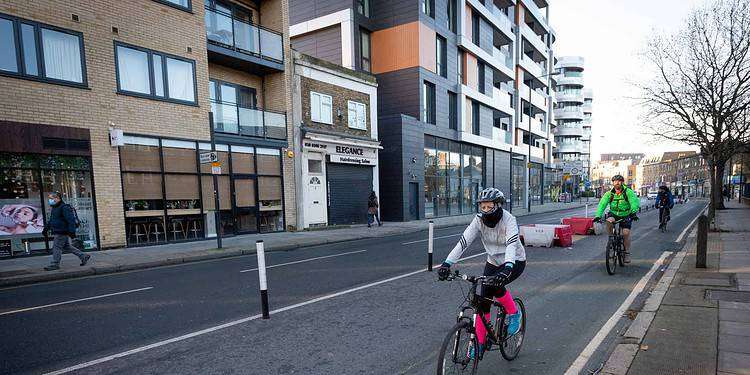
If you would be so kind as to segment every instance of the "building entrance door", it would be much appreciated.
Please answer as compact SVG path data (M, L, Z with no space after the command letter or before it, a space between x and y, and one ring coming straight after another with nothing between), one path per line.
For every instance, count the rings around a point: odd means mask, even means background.
M323 169L324 163L322 154L314 153L310 153L307 159L307 171L305 181L306 196L305 203L305 212L307 224L327 224L327 218L326 178Z

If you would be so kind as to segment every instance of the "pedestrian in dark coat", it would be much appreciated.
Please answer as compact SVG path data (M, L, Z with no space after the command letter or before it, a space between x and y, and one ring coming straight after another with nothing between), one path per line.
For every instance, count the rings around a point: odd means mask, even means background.
M50 218L43 232L46 238L51 233L53 237L53 250L52 248L53 258L51 264L43 269L47 271L58 270L60 266L61 257L64 250L68 250L79 258L82 266L86 265L91 257L89 254L84 254L81 250L74 246L72 240L76 237L77 225L77 216L73 207L63 201L60 192L53 192L48 195L48 203L51 209L50 214Z
M368 227L371 227L373 222L377 220L378 226L382 226L382 222L380 221L379 216L378 210L379 206L378 199L376 194L373 190L369 196L368 203Z

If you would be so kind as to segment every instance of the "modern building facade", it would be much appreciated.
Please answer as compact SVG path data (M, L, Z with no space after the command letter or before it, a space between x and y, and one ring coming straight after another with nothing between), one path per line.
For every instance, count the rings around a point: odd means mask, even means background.
M640 189L642 195L658 190L659 186L666 186L676 194L694 197L704 197L710 193L710 179L708 175L707 164L700 154L693 151L680 151L678 152L666 152L660 155L644 158L642 162L643 175Z
M574 195L578 195L584 186L584 182L590 180L591 169L590 158L593 94L591 90L584 88L584 58L576 56L563 56L558 58L555 68L559 74L557 78L555 116L557 123L554 135L555 141L558 146L554 154L555 163L562 168L564 181L563 190Z
M548 25L548 2L543 0L493 1L458 0L361 1L290 1L292 47L309 55L346 67L376 75L378 86L378 137L382 144L379 159L382 216L388 220L406 220L475 213L477 191L486 186L495 186L504 191L514 209L543 202L545 165L551 162L550 115L550 77L554 32Z
M240 1L139 0L126 2L104 1L8 1L0 3L0 43L4 52L0 64L0 91L13 94L0 97L0 127L4 136L0 142L0 206L9 207L28 206L40 220L10 223L0 229L0 241L10 241L14 251L43 251L49 247L38 230L49 210L45 197L48 192L58 190L76 209L83 223L79 236L88 249L134 246L199 239L216 235L212 172L218 173L219 230L226 234L280 231L296 222L293 159L287 158L291 78L286 0ZM199 162L199 155L214 148L218 153L217 169ZM213 124L215 147L210 144Z
M302 228L320 226L358 224L367 222L367 202L371 192L379 193L378 151L381 147L377 140L377 86L374 76L293 51L294 65L293 88L293 114L297 187L297 227Z

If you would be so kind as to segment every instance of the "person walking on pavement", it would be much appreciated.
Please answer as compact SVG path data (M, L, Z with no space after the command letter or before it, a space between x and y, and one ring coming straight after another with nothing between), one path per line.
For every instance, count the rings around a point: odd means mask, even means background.
M370 227L374 221L377 221L379 227L383 225L380 219L379 220L378 207L379 207L378 200L376 193L372 191L369 197L368 202L368 227Z
M48 203L51 208L50 218L43 232L46 238L50 231L53 236L52 263L48 266L44 267L44 270L49 271L60 269L60 263L63 250L68 250L79 258L81 262L80 266L85 266L91 257L89 254L85 254L79 249L74 246L71 240L75 238L78 225L77 215L72 206L64 202L59 192L53 192L48 195Z

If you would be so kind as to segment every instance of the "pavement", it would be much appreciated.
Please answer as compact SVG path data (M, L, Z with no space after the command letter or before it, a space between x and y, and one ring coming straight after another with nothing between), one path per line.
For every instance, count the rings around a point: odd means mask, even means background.
M438 349L466 297L467 285L464 281L437 282L435 272L426 272L426 237L423 231L269 252L266 256L271 320L262 320L256 256L240 256L46 282L0 289L1 374L357 374L434 374ZM570 248L527 247L527 266L522 276L509 286L514 295L523 299L530 319L519 358L509 363L496 351L489 353L480 364L478 374L514 373L529 374L561 374L576 360L604 326L640 284L667 253L675 250L675 241L705 204L694 201L674 209L671 229L666 233L657 231L657 214L653 211L643 213L635 226L633 262L610 277L604 267L605 236L580 236ZM435 261L438 265L456 243L464 225L435 229ZM455 268L467 274L480 274L486 262L480 240L469 247ZM560 222L560 217L585 214L583 208L520 217L519 224ZM606 360L606 350L589 353L593 364Z
M650 296L642 305L633 307L630 314L635 317L628 329L618 337L618 343L600 373L607 374L750 374L750 268L750 205L733 202L724 203L728 209L717 211L715 223L719 231L709 231L707 245L707 268L696 268L696 251L697 237L695 228L689 235L683 251L676 253L660 280L650 292Z
M419 232L427 229L429 220L420 220L408 222L385 222L382 227L369 228L365 225L354 225L346 228L278 233L245 235L224 238L222 249L216 248L216 239L168 244L155 246L113 249L91 252L92 258L88 265L80 268L78 259L73 254L64 254L59 271L44 271L43 267L49 264L50 256L38 256L20 257L0 260L0 287L4 287L70 278L113 273L169 265L254 254L256 253L256 241L262 240L266 251L283 251L306 247L344 242L363 239ZM567 203L550 203L532 207L531 214L525 210L514 210L514 215L519 216L537 215L543 213L577 209L589 205L589 215L593 213L595 200ZM436 228L466 225L474 218L473 214L432 219Z

